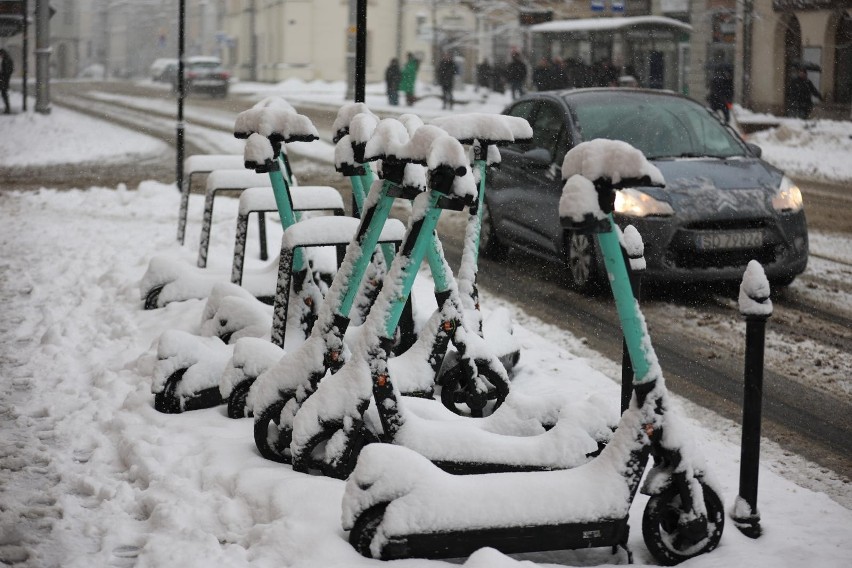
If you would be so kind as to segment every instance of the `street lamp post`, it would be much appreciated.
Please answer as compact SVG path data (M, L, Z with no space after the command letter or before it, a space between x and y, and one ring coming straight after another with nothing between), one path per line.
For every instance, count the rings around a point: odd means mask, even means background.
M49 89L50 59L51 54L49 21L50 17L50 7L47 0L36 0L36 99L35 111L42 114L49 114L51 110Z
M185 94L184 77L185 22L185 0L179 0L178 28L178 58L177 81L177 115L176 138L176 184L178 192L182 191L183 181L184 139L184 98Z

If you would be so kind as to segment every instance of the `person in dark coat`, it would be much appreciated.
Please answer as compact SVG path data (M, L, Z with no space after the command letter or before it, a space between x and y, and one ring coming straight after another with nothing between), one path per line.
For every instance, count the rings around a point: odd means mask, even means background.
M453 106L453 95L454 79L456 72L456 67L451 54L446 51L443 55L436 72L437 77L437 81L442 90L442 109L451 110Z
M533 69L532 80L533 84L537 91L545 91L551 89L550 72L549 63L545 57L541 57L539 61Z
M787 102L788 110L788 115L798 118L805 119L809 118L813 108L813 96L822 101L822 96L807 76L807 71L804 67L799 67L789 86L789 93Z
M503 94L505 91L505 85L507 64L504 62L502 63L496 63L493 69L492 77L493 81L493 90L498 93Z
M385 74L386 90L389 104L396 106L399 104L399 94L401 79L401 71L398 60L397 58L393 58L386 69Z
M524 95L524 83L526 79L527 73L526 65L519 51L512 51L511 60L506 69L506 78L510 85L513 100Z
M712 111L721 111L723 115L725 124L728 124L730 120L730 108L732 104L734 95L733 78L728 68L720 68L715 71L711 79L709 92L707 98L708 103Z
M11 109L8 94L9 85L14 69L14 65L11 57L6 50L0 48L0 94L2 97L5 107L4 114L11 114Z
M481 87L487 91L491 89L493 85L493 69L486 57L477 67L477 86Z

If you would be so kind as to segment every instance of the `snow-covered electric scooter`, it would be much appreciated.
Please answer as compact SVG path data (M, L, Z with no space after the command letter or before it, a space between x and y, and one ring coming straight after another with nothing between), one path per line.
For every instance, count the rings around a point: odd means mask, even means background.
M663 564L673 564L714 549L721 539L725 514L717 492L708 483L703 461L674 410L640 310L633 296L612 215L617 188L664 184L661 173L637 150L620 141L596 140L575 146L565 157L562 170L567 179L560 204L560 216L567 227L594 233L601 248L634 371L634 396L610 443L592 461L570 470L461 476L451 476L408 448L376 443L364 448L347 483L343 501L343 525L353 546L364 556L385 559L412 557L462 557L486 545L507 553L594 547L623 547L633 559L627 545L629 512L650 455L655 463L640 490L651 497L643 514L643 537L651 553ZM372 370L376 393L382 388L383 369ZM376 403L388 405L392 397Z
M343 212L342 200L336 189L325 186L296 186L283 147L289 142L318 140L318 132L308 118L283 107L271 105L260 108L253 108L239 114L235 122L235 137L247 138L256 133L268 138L276 153L276 158L266 171L224 170L212 172L208 178L208 193L205 208L205 223L199 248L198 266L188 266L172 258L162 256L154 257L140 283L140 291L146 309L155 309L174 301L207 297L215 283L228 280L228 275L206 268L207 242L212 212L212 201L217 191L227 189L243 191L252 186L271 185L279 211L282 228L286 228L296 221L301 210ZM250 282L242 284L252 289L260 296L273 297L275 263L272 262ZM294 268L301 269L301 255Z
M343 356L334 348L346 327L329 325L327 337L315 327L315 350L311 352L306 343L301 353L286 356L257 380L249 395L249 401L255 416L255 442L262 455L276 461L289 461L292 419L299 407L314 391L320 379L328 373L333 374L343 363ZM413 158L411 154L423 153L434 139L447 136L446 132L433 126L419 127L410 140L402 124L394 120L384 120L377 130L377 135L368 141L374 148L368 159L382 158L382 173L395 187L395 195L409 198L422 191L422 181L411 181L424 176L417 164L426 161L425 155ZM390 365L406 370L400 383L401 391L408 393L416 392L418 387L429 396L451 337L451 327L441 326L441 317L437 314L423 329L417 343L402 356L391 359ZM505 371L485 380L484 375L469 383L467 402L474 413L481 412L490 399L499 405L507 391ZM432 270L438 303L442 305L454 282L440 249L440 244L430 231L423 238L434 242L421 251L427 259ZM367 145L356 131L357 123L354 119L350 135L355 136L355 152L362 154ZM326 314L330 323L335 318L346 323L344 311ZM400 298L399 311L403 311L410 289ZM362 161L363 155L358 155L356 161ZM411 253L403 248L402 255ZM469 341L483 341L478 337Z
M237 286L224 287L214 284L211 290L219 293L209 295L202 327L214 330L217 337L199 337L180 331L165 332L158 341L158 361L152 386L155 408L161 412L174 413L214 406L222 403L218 382L225 364L232 354L224 342L234 338L235 324L249 321L262 330L263 326L256 323L257 318L233 317L240 312L254 314L257 310L249 298L227 298L242 290ZM245 153L245 165L257 172L269 174L279 214L285 230L296 223L296 215L281 164L281 147L285 142L317 139L316 130L306 117L284 110L262 108L246 111L238 116L235 127L238 138L247 138ZM303 335L307 335L315 317L315 306L323 299L318 284L310 275L310 268L299 250L293 261L293 293ZM288 290L278 302L291 303L289 285ZM178 281L169 284L179 285Z
M360 347L337 373L325 375L312 394L299 403L297 394L286 404L276 435L288 441L294 470L313 471L344 479L350 472L362 447L372 441L388 441L415 449L446 470L461 473L493 471L572 468L588 460L612 434L611 426L600 406L584 414L575 408L565 409L551 429L545 432L540 415L528 412L523 400L499 407L508 392L508 378L502 365L466 318L458 289L433 233L442 209L461 205L458 199L448 197L446 186L454 189L468 183L474 196L477 188L470 174L458 181L452 172L465 170L460 160L431 169L429 191L415 200L415 213L400 252L391 267L387 281L365 323ZM432 316L439 333L456 346L465 383L472 385L469 399L472 409L482 409L495 391L493 414L483 419L425 415L410 398L402 397L395 384L410 377L411 369L395 368L395 359L388 357L401 303L410 291L416 269L424 258L428 261L435 281L439 310Z

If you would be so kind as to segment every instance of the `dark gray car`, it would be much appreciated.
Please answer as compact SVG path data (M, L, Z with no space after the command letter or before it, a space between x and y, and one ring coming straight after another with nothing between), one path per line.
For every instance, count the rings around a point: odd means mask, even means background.
M484 256L501 259L510 247L567 264L569 284L581 291L595 290L605 272L592 238L568 232L559 224L558 204L563 184L560 168L565 154L573 145L598 137L626 141L641 150L666 178L666 188L635 187L618 192L615 217L619 226L635 225L644 239L648 279L671 282L731 282L741 280L748 261L759 260L773 286L785 286L806 269L808 254L808 235L800 190L781 171L760 159L760 148L746 143L703 106L686 97L664 91L613 88L532 93L514 102L503 113L528 119L535 133L531 142L501 148L502 163L488 178L481 244Z

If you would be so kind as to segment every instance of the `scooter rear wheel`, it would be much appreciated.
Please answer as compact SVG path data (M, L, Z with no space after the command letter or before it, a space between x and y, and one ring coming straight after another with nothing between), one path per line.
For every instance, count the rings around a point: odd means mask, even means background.
M672 566L680 563L688 559L713 550L718 546L724 527L724 510L720 497L702 481L701 485L707 516L700 525L691 524L687 525L680 523L682 509L680 493L675 486L671 486L660 493L650 498L643 514L642 529L644 541L652 555L663 565Z
M245 379L234 386L227 400L227 417L234 419L238 419L252 416L251 413L246 414L246 401L250 388L255 379Z
M286 434L279 427L280 415L286 401L279 399L255 417L254 428L254 437L256 446L263 457L271 461L282 463L290 463L289 449L291 434Z
M349 535L349 543L355 548L358 553L367 558L373 558L370 548L372 541L375 536L377 529L383 518L388 503L380 503L369 508L362 512L357 518Z
M480 369L481 374L494 386L485 392L479 392L474 389L472 380L466 376L464 364L458 363L441 376L440 380L441 390L441 401L446 408L459 415L479 418L493 413L504 401L508 393L499 376L490 369L486 368Z

